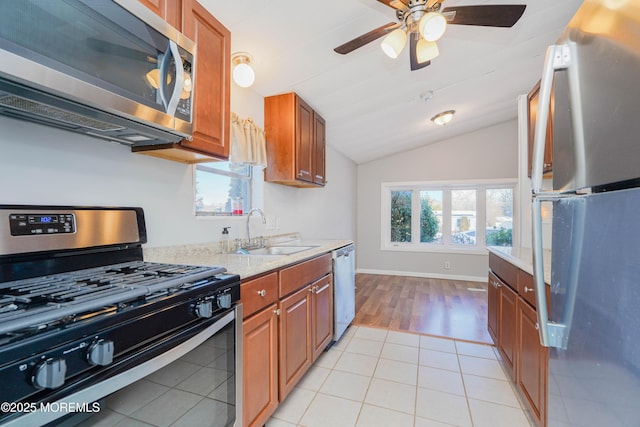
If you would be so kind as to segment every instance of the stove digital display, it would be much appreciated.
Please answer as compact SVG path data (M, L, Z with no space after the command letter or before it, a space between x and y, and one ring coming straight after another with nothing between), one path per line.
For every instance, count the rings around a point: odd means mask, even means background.
M11 235L14 236L38 235L53 234L66 234L75 232L75 216L72 214L12 214L9 216Z
M57 216L30 216L29 218L29 222L33 224L41 224L55 223L59 222Z

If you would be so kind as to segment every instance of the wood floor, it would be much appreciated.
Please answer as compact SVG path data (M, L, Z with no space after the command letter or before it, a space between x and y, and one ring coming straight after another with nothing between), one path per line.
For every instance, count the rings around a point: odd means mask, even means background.
M395 330L408 331L469 341L494 344L487 331L487 283L411 277L363 274L356 274L356 314L353 324L387 328Z

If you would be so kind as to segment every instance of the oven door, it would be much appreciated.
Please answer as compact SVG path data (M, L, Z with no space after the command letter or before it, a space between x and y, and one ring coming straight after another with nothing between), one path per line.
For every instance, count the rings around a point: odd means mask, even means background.
M87 385L74 392L60 388L46 404L36 404L21 416L10 418L3 426L23 426L61 425L69 426L108 422L123 424L145 422L152 425L205 425L213 427L241 426L240 414L241 368L242 305L238 305L207 320L164 339L132 357L109 366L86 381Z

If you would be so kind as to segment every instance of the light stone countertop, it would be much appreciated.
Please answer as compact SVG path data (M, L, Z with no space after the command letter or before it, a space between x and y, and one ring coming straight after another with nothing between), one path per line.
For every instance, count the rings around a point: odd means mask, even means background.
M487 249L491 252L521 269L529 274L533 275L533 253L531 248L521 247L488 246ZM550 284L551 282L551 250L543 250L544 274L545 283Z
M315 246L310 249L288 255L249 255L219 252L220 242L215 242L200 244L182 245L154 248L143 248L143 257L145 261L175 264L225 267L228 272L240 275L241 279L245 279L326 253L353 243L353 240L323 240L304 239L293 242L283 242L282 245Z

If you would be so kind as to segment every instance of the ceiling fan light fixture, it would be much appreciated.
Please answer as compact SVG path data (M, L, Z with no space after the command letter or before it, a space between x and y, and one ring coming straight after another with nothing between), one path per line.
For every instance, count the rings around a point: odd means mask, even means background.
M434 42L440 39L446 30L447 22L446 18L442 14L435 12L428 12L420 19L418 28L420 33L425 40Z
M383 40L381 44L382 49L386 55L393 59L397 58L402 51L406 43L407 39L407 35L404 29L398 28L387 35Z
M432 122L438 125L445 125L449 123L452 119L455 113L455 110L449 110L440 113L431 118Z
M232 74L234 82L239 86L245 88L249 87L255 82L255 73L253 69L250 65L253 58L251 55L245 52L238 52L231 55L232 66Z
M416 49L417 59L419 63L423 63L429 61L433 59L439 55L439 50L436 42L431 42L421 38L417 43Z

